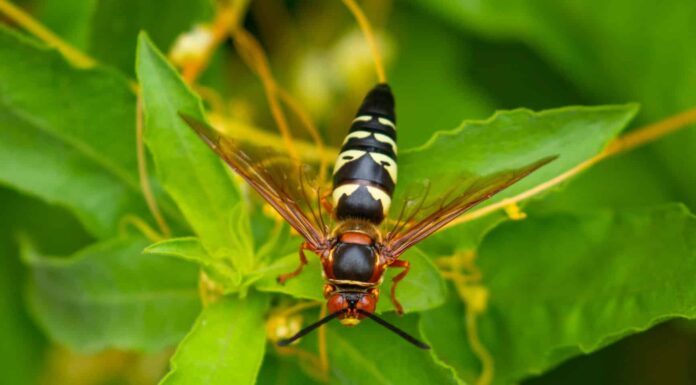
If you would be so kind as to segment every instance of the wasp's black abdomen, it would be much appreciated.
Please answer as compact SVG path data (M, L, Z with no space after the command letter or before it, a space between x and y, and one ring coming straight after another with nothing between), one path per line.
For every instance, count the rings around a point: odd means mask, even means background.
M363 219L378 224L384 219L391 203L391 198L397 179L397 154L394 99L388 84L379 84L368 93L357 113L334 167L333 190L336 217L340 220L355 218Z
M364 282L368 282L373 275L375 263L375 256L372 247L368 245L348 243L339 243L335 248L333 252L333 275L335 279L342 280L346 280Z

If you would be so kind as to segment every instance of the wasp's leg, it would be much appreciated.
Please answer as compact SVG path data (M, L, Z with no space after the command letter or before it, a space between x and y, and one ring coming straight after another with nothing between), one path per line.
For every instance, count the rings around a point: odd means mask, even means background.
M311 250L307 242L303 242L300 246L299 251L300 265L292 272L288 273L278 276L277 280L280 284L284 284L288 280L300 274L305 266L308 262L308 261L304 252L306 250Z
M325 194L322 194L320 198L320 203L323 208L333 217L334 213L334 208L332 202L328 198L332 195L329 193Z
M400 260L396 260L389 265L390 268L403 268L404 270L397 275L393 277L392 281L391 292L391 300L396 310L397 314L402 315L403 313L403 308L399 302L396 298L395 290L398 283L400 281L407 275L410 269L410 264L408 261Z

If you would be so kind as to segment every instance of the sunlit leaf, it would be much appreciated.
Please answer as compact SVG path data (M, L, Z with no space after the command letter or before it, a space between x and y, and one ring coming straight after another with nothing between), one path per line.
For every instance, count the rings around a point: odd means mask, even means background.
M441 193L446 186L437 186L438 180L450 181L459 176L463 178L478 175L488 175L505 170L514 169L549 156L558 155L557 159L496 196L493 201L512 196L553 178L597 154L623 129L636 112L636 105L619 106L571 107L534 112L525 109L498 112L488 120L464 122L458 129L438 133L423 146L399 153L399 170L401 190L397 190L396 196L410 192L408 185L424 181L432 181L436 190L430 190L431 195Z
M696 271L696 219L682 206L673 205L661 208L629 211L550 215L507 224L494 231L484 242L477 260L483 274L483 283L490 291L489 307L478 322L481 339L491 353L495 363L496 384L515 383L527 376L540 373L573 356L594 351L627 335L645 330L658 323L674 317L696 318L696 287L692 284ZM478 372L478 360L471 355L465 329L463 307L455 299L445 306L422 314L422 329L440 359L456 368L465 379L472 381Z
M216 156L179 117L179 111L201 118L203 112L200 99L191 91L144 33L139 37L138 77L141 84L146 123L145 140L153 155L159 177L164 187L173 198L207 250L215 257L230 253L230 249L238 246L231 243L233 214L246 215L243 210L234 210L239 200L239 195L224 166ZM248 255L232 255L233 258L247 259Z
M266 334L264 324L264 314L268 301L266 296L251 292L245 299L226 297L206 307L189 333L179 346L171 362L172 369L161 383L162 385L189 384L204 384L208 385L223 384L254 384L264 356L266 341Z

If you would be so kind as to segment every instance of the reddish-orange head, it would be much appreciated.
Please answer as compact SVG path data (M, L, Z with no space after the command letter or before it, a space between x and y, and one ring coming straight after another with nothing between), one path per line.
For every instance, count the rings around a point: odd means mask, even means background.
M340 311L343 311L338 318L343 325L350 326L354 326L367 316L358 311L361 310L370 313L374 313L376 308L376 304L378 300L378 290L371 288L356 288L352 287L349 289L340 287L333 290L329 289L326 294L327 298L327 306L330 314Z

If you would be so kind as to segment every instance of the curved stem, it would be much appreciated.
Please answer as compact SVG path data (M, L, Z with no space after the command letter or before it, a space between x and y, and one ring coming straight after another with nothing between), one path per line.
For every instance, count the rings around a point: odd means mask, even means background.
M143 196L152 215L156 221L161 232L168 239L171 235L170 229L160 211L150 185L149 176L147 169L147 162L143 137L143 113L142 98L139 92L136 99L136 147L138 168L139 180Z
M377 76L380 83L386 83L387 79L382 60L375 36L369 21L362 10L354 0L342 0L345 5L355 17L371 49Z
M63 40L43 25L37 21L30 15L20 8L5 0L0 0L0 12L4 13L7 17L39 39L49 45L54 47L61 52L63 56L76 66L82 68L89 68L96 65L96 61L92 58L75 48Z

